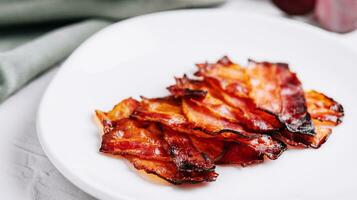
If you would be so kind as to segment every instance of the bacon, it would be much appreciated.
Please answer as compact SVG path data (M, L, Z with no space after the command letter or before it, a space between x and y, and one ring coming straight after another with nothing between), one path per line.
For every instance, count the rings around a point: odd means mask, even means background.
M156 129L155 124L145 123L143 124L138 122L131 119L123 119L116 122L112 126L112 130L106 133L102 137L102 144L99 152L114 154L112 155L133 155L137 156L141 158L150 159L162 160L167 161L172 160L167 152L167 144L164 143L161 138L161 132L158 130L153 131L152 129Z
M203 77L210 85L215 86L220 88L227 93L231 94L238 97L249 98L249 93L251 90L250 82L249 81L250 79L246 71L246 69L237 64L233 63L226 55L224 57L217 61L217 63L207 63L197 64L198 70L195 74L196 76Z
M204 152L208 155L210 159L215 161L214 163L218 165L232 164L236 164L244 166L248 166L248 165L260 163L264 161L264 154L258 152L254 149L245 144L236 142L227 142L221 141L214 139L198 138L191 135L191 140L199 151Z
M177 99L171 96L167 97L149 99L144 97L135 111L131 116L134 118L144 121L149 121L158 122L163 124L177 131L182 132L199 137L208 138L215 138L222 139L226 138L232 140L240 139L239 135L232 133L228 132L220 134L213 134L209 132L204 132L203 128L197 127L193 124L189 122L182 111L182 104L181 99Z
M343 106L331 98L323 94L313 90L305 93L308 111L311 115L312 119L315 129L315 135L302 135L294 134L286 130L280 134L279 138L289 145L294 146L307 147L318 148L325 143L332 132L332 128L340 124L344 115Z
M222 157L217 160L215 164L236 164L240 165L244 167L249 165L261 163L265 160L264 159L263 155L248 146L247 146L243 144L231 142L227 142L225 145L225 152Z
M244 139L260 137L260 134L252 133L244 130L242 126L237 123L232 122L216 112L209 108L208 108L202 103L193 99L185 98L182 101L182 106L183 112L187 118L187 120L195 126L200 128L203 132L208 133L214 135L218 135L225 132L233 133L237 135L237 137Z
M183 97L184 101L192 101L192 103L198 104L205 109L208 110L221 119L221 121L226 121L227 126L234 127L235 124L239 125L238 129L244 129L248 131L254 132L258 132L267 133L279 130L281 127L281 125L277 118L273 115L257 109L252 109L252 107L244 106L236 106L234 107L225 102L221 92L213 89L207 82L203 81L188 79L186 75L182 78L176 78L176 84L168 88L172 95L179 97Z
M167 126L175 130L180 132L191 133L196 134L202 136L207 135L198 130L193 130L196 128L187 121L186 117L183 115L181 105L181 99L177 99L172 96L168 96L168 97L148 99L149 98L142 97L142 100L136 110L132 113L132 117L143 121L147 121L158 122Z
M268 135L262 135L259 137L254 139L243 141L239 141L240 143L248 145L250 147L261 154L262 154L266 155L269 159L274 160L278 158L287 148L287 145L282 142L279 140L272 137Z
M314 127L310 115L307 110L306 102L301 83L295 73L290 72L288 65L283 63L256 62L251 60L248 69L248 73L251 79L252 89L250 95L258 106L259 107L276 114L285 125L289 132L302 134L314 135Z
M340 124L344 115L344 111L342 105L335 101L331 98L323 94L313 90L306 92L305 95L307 103L308 112L309 112L312 118L323 122L323 123L327 125L336 126Z
M120 155L127 159L133 164L135 168L144 170L148 173L152 173L157 175L174 184L191 183L197 183L205 181L214 181L218 175L214 171L214 164L204 152L198 151L191 141L191 138L185 134L174 131L165 126L162 130L156 122L146 122L135 119L129 117L134 111L139 104L134 100L129 98L116 105L113 110L108 112L96 111L96 115L100 122L103 130L102 144L99 152L115 155Z
M245 132L249 137L242 136L241 134L236 134L234 131L222 130L217 127L212 127L218 132L212 133L211 123L216 125L220 123L209 113L203 114L199 112L196 112L196 108L187 106L186 108L192 117L193 121L189 121L185 116L181 108L184 107L179 100L172 97L166 97L164 98L159 98L151 99L143 98L140 104L132 115L135 118L144 121L152 121L161 123L177 131L186 133L193 136L203 138L215 139L223 141L234 141L243 143L247 145L271 159L275 159L279 157L282 152L286 150L286 145L278 140L273 139L271 136L262 134ZM198 122L193 120L197 118ZM201 120L203 124L200 124Z
M132 113L138 104L134 99L126 99L114 107L113 110L107 113L99 111L96 111L96 115L100 122L103 130L102 143L100 148L100 152L116 155L134 155L141 158L167 161L172 160L167 152L167 145L163 140L161 131L155 123L149 122L140 122L134 119L128 118Z
M174 184L197 183L215 181L218 175L214 170L216 165L232 164L245 166L264 162L265 157L276 160L287 148L287 144L293 146L319 148L328 138L333 128L341 123L344 115L343 107L337 102L323 94L315 91L304 92L300 82L295 73L291 72L287 64L250 61L249 68L244 68L234 63L226 57L222 57L217 63L212 64L206 63L197 65L199 69L195 75L203 78L199 80L189 79L186 75L182 78L176 78L176 84L168 88L172 96L150 99L143 97L140 102L131 98L125 99L108 112L96 110L96 116L100 123L103 131L102 140L100 151L107 154L120 155L132 163L135 168L158 176Z
M254 113L259 112L259 117L266 111L263 111L255 105L254 101L249 96L251 90L250 77L248 76L247 69L239 65L234 63L226 56L225 56L219 60L215 63L207 63L197 64L198 70L195 75L199 77L203 77L205 82L207 82L214 90L218 91L225 102L230 105L234 107L239 108L243 110L247 113ZM263 119L272 122L276 121L276 117L270 113L266 113Z
M192 142L196 149L200 152L205 154L210 160L215 161L221 157L224 151L224 143L226 142L212 138L207 138L197 137L193 135L189 135Z
M277 131L282 128L282 124L279 121L276 116L257 107L253 100L250 98L249 94L251 90L250 79L246 69L232 62L229 58L225 56L216 63L212 64L205 63L203 64L196 64L199 69L195 74L196 76L203 77L205 82L207 82L214 90L219 92L221 99L227 104L234 108L239 108L246 117L247 118L260 125L259 128L254 129L250 128L251 130L261 132L268 132Z
M204 182L211 182L216 180L218 174L212 171L205 171L201 172L193 171L179 171L176 165L172 162L168 162L153 160L149 160L143 159L133 156L126 156L124 157L133 164L135 168L139 170L143 170L147 173L154 174L160 177L173 184L194 184Z
M178 132L171 129L169 127L163 126L164 140L168 143L169 147L169 151L171 155L179 170L184 171L212 171L215 167L213 162L208 156L205 152L200 152L202 151L197 150L191 139L187 134Z
M136 100L132 98L128 98L121 101L121 102L114 106L112 110L108 112L104 112L97 110L96 109L96 114L98 118L101 122L103 120L112 121L116 121L124 118L128 118L135 110L139 104L140 103Z
M279 134L278 138L284 142L292 146L302 147L306 148L307 147L318 148L323 144L326 142L332 131L331 127L327 126L324 125L324 124L317 120L313 120L313 121L315 128L315 135L311 136L312 135L296 134L292 133L287 130L285 130Z

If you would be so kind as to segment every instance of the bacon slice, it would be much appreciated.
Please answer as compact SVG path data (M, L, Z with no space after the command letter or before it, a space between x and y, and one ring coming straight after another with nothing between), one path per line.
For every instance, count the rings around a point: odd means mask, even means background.
M254 132L260 132L264 133L276 131L280 129L281 125L277 118L273 115L265 112L261 110L255 110L251 107L245 106L236 106L234 107L225 102L221 92L214 89L205 81L203 81L188 79L186 75L182 78L176 78L176 84L172 86L168 87L169 91L176 97L184 97L184 100L188 99L201 106L213 113L218 117L227 122L227 126L235 127L233 126L237 123L240 126L235 128L243 129Z
M169 151L171 155L179 170L184 171L212 171L215 167L213 162L206 153L201 151L197 150L191 139L187 134L178 132L173 130L166 126L163 126L164 140L168 143L169 147Z
M140 104L135 111L131 116L134 118L144 121L149 121L158 122L167 126L175 130L180 132L191 133L204 136L205 134L200 131L196 130L194 126L188 122L185 116L183 115L181 105L181 99L177 99L172 96L168 96L168 97L148 99L149 98L142 97Z
M167 161L172 160L167 152L167 145L163 140L161 131L155 123L149 122L138 122L137 120L128 118L134 111L139 104L136 100L129 98L119 103L109 112L96 111L96 115L100 122L103 130L102 143L100 148L100 152L113 154L114 155L134 155L141 158Z
M114 106L112 110L108 112L104 112L97 110L96 111L96 115L100 121L104 120L111 121L117 121L121 119L128 118L134 111L139 105L139 102L136 100L132 98L128 98L121 101L121 102Z
M323 144L325 143L332 132L332 128L340 124L344 115L343 106L331 98L321 93L312 90L305 93L307 104L308 111L312 116L316 134L312 136L308 135L302 135L294 134L286 130L281 133L281 139L288 144L292 146L319 148Z
M248 73L251 79L252 89L250 95L258 106L279 116L280 120L286 125L286 127L290 132L310 135L314 135L314 127L309 113L308 113L303 89L301 83L295 73L290 72L288 65L283 63L256 62L251 60L248 69Z
M138 158L134 156L125 156L125 158L129 160L134 166L137 170L143 170L147 173L155 174L160 177L173 184L194 184L204 182L211 182L216 180L218 174L212 171L205 171L201 172L191 171L190 172L184 171L179 171L176 165L172 162L166 162L154 160L149 160Z
M211 109L213 108L208 108L202 103L193 99L187 98L182 99L182 107L184 115L185 115L190 123L194 124L194 126L198 127L205 132L209 133L213 135L218 135L225 132L234 133L240 138L242 139L255 138L260 136L260 134L254 133L249 132L244 130L242 126L237 123L232 122L222 116L227 113L219 114Z
M103 142L100 150L101 152L116 155L121 155L132 163L135 168L154 174L174 184L192 183L197 183L210 181L214 181L218 175L213 171L214 167L212 162L210 168L207 166L199 166L193 169L188 167L192 162L193 159L190 160L191 162L181 162L186 163L186 167L182 167L182 165L177 165L178 163L177 159L182 157L187 159L188 154L181 152L172 156L168 154L169 148L172 153L172 148L171 144L166 144L164 140L159 137L160 131L156 128L144 125L143 127L140 121L140 123L131 119L121 119L120 121L116 122L111 131L103 135ZM182 145L178 144L176 147L182 149ZM203 169L197 168L199 167L207 167ZM150 125L154 125L154 123L149 123Z
M305 95L307 103L308 112L309 112L312 118L323 122L324 124L328 124L332 126L336 126L340 124L344 115L344 111L342 105L335 101L331 98L323 94L313 90L306 92Z
M99 152L114 154L112 155L134 155L141 158L168 161L172 160L167 151L167 145L162 139L162 134L160 130L155 127L156 125L152 123L143 123L130 119L124 119L115 122L114 121L110 128L105 128L106 130L111 129L102 135L102 144Z
M222 157L217 160L215 164L238 164L243 166L243 167L254 164L261 163L265 160L264 159L263 155L248 146L247 146L243 144L231 142L227 142L225 145L225 152Z
M217 89L219 88L225 92L234 96L243 98L250 98L249 94L251 90L250 79L246 70L246 69L239 65L234 63L226 56L225 56L219 60L215 63L205 63L197 64L198 70L195 74L196 76L203 77L209 84Z
M164 98L159 98L151 99L143 98L140 104L132 115L133 117L143 121L148 121L159 122L177 131L186 133L198 137L215 139L223 141L237 141L247 145L271 159L275 159L279 157L282 152L286 150L286 145L278 140L273 139L271 136L262 134L252 133L248 133L250 137L245 137L240 134L237 134L231 131L226 130L222 131L218 128L213 127L219 131L214 134L208 131L206 125L211 126L210 123L218 125L217 118L213 117L211 113L204 114L197 112L195 107L187 107L189 113L199 120L198 122L193 122L187 120L182 110L183 105L181 104L180 99L176 99L172 97L166 97ZM207 124L206 120L211 120L211 122ZM201 120L203 124L198 123Z
M214 167L213 162L204 153L197 150L187 135L183 133L179 133L166 128L162 131L158 124L153 122L144 122L129 117L134 111L138 105L138 102L130 98L121 102L114 107L112 111L108 112L96 111L96 115L100 122L104 133L102 137L102 144L100 150L101 152L114 155L120 155L127 159L133 164L135 168L145 170L146 172L155 174L174 184L189 183L197 183L205 181L214 181L218 175L213 171Z
M235 108L241 109L246 117L253 120L257 123L263 125L267 125L265 129L261 128L260 132L267 132L280 129L282 125L274 114L268 112L258 107L250 97L251 86L250 82L250 78L246 69L237 64L233 63L227 56L225 56L213 64L206 63L202 64L196 64L199 70L195 74L196 76L203 77L204 79L214 90L219 92L221 99L231 106Z
M315 128L315 135L311 136L312 135L296 134L289 132L291 131L285 130L279 134L281 135L277 137L279 138L279 139L288 144L292 146L302 147L306 148L307 147L318 148L327 141L328 138L332 132L332 131L331 127L325 125L319 121L317 120L313 120L313 121Z

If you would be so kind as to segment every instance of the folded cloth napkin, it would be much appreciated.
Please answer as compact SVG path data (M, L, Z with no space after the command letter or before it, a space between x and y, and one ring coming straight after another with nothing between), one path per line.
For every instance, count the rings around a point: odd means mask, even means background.
M13 93L37 76L65 58L79 45L92 34L116 21L135 16L151 12L184 8L206 7L218 5L224 2L224 0L0 0L0 103Z

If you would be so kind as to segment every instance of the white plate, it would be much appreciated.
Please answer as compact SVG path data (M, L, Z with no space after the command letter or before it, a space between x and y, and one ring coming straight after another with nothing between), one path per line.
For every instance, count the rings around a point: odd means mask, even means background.
M69 180L87 192L99 198L132 200L147 199L163 200L192 199L212 200L223 199L227 200L248 199L351 199L355 197L357 175L356 148L356 126L357 55L343 45L335 38L315 28L292 21L239 13L206 10L196 11L189 10L160 13L134 18L116 24L107 28L94 36L82 45L64 64L44 95L38 114L38 132L41 143L50 160ZM217 171L220 175L216 182L193 187L178 187L150 181L146 176L138 174L127 162L100 154L98 150L100 143L99 131L93 120L94 109L109 110L116 103L129 96L137 97L141 95L153 97L167 94L165 87L173 83L173 76L195 72L194 63L207 60L214 61L223 55L228 55L234 60L245 64L248 57L264 60L289 62L293 70L297 72L306 89L316 89L330 95L343 104L346 114L343 124L334 130L333 134L325 145L317 150L291 150L284 153L278 160L247 168L235 167L218 167Z

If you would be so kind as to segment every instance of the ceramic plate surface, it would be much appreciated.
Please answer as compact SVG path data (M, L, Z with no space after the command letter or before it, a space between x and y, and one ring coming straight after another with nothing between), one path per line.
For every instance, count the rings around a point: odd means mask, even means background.
M130 19L110 26L92 37L73 53L63 65L44 95L38 114L37 127L40 140L47 155L60 172L76 185L93 196L103 199L137 200L141 199L172 200L184 199L189 200L286 199L355 199L357 187L355 183L357 179L356 143L357 139L356 128L357 55L345 46L336 38L321 30L298 22L240 13L226 12L211 10L188 10L159 13ZM325 93L344 105L346 115L343 124L336 128L327 143L319 149L295 150L287 151L277 160L251 167L217 167L219 176L216 182L192 187L179 187L152 180L146 176L137 172L126 161L106 156L98 152L101 140L93 115L95 109L107 110L124 98L131 97L138 98L140 94L149 97L162 96L168 94L165 88L174 82L172 77L193 73L195 69L194 63L205 61L214 61L224 55L228 55L236 62L246 64L249 57L260 60L287 62L298 75L306 89L316 89Z

